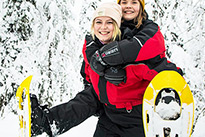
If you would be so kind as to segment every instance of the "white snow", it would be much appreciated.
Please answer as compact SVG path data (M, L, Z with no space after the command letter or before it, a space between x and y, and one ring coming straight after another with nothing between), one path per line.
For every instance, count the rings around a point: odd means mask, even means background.
M199 118L197 123L193 134L192 137L204 137L205 135L205 129L204 131L205 123L205 116L204 116L200 118Z
M63 134L58 136L59 137L92 137L94 133L97 122L97 117L93 117L95 116L89 118L81 124L80 125L73 128L67 132ZM11 113L7 115L6 118L2 119L0 119L0 136L3 137L19 137L18 132L19 131L18 116L13 114L14 113ZM38 137L46 137L46 134L41 134L43 135L39 135Z
M158 105L156 107L156 111L160 116L161 118L167 120L171 118L175 118L180 114L181 108L179 104L177 102L173 101L172 101L168 104L164 103L160 101Z
M92 137L95 130L96 125L98 120L97 117L93 117L95 116L91 117L82 123L78 126L75 127L61 135L58 136L60 137ZM4 119L0 119L0 131L1 137L19 137L18 134L19 127L18 120L18 116L13 114L14 113L9 113ZM194 132L191 137L204 137L205 135L205 129L204 131L205 123L205 117L200 117L196 125ZM46 135L44 134L40 135L37 137L46 137Z
M0 41L5 41L0 43L0 57L1 61L0 70L0 101L3 100L5 94L14 94L12 84L20 84L28 75L34 75L30 87L32 92L39 95L43 91L41 100L42 104L46 104L46 98L52 105L56 105L65 102L74 97L76 93L82 90L82 81L79 74L82 57L81 53L85 32L90 30L90 19L93 9L101 0L50 0L35 0L36 6L34 7L30 1L23 0L20 11L15 8L7 9L13 5L12 1L4 0L0 0ZM201 114L205 106L205 88L204 84L205 78L205 23L205 12L204 10L205 4L204 0L145 0L146 4L146 9L150 18L158 23L165 38L165 42L169 56L169 60L175 63L185 71L185 78L194 94L195 104L195 121L196 125L192 137L205 137L205 115ZM18 137L18 116L12 113L16 106L14 96L6 107L1 107L0 116L0 137ZM96 126L97 118L91 117L80 125L59 136L61 137L92 137ZM27 22L23 22L26 27L30 26L33 31L31 36L28 41L19 41L19 33L7 33L8 25L18 21L16 28L20 24L24 15L27 15ZM9 11L17 10L11 16L7 16ZM52 52L52 56L49 56L48 51ZM48 66L48 60L53 63ZM19 53L14 49L19 49ZM12 57L17 57L14 61ZM41 137L45 137L44 133ZM24 12L20 13L22 9ZM6 52L10 53L8 56Z

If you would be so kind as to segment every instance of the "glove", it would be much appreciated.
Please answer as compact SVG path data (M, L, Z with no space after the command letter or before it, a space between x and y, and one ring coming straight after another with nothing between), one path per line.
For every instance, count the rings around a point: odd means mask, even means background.
M109 68L105 70L104 78L111 83L115 85L118 85L123 82L125 83L126 81L126 71L120 67L109 67Z
M93 55L91 58L90 65L91 69L97 73L98 75L103 76L104 75L104 71L106 68L107 64L104 63L100 54L99 53L98 49Z
M52 134L50 126L49 127L48 116L47 118L48 112L47 113L46 110L47 108L47 112L48 111L47 106L40 106L36 97L36 95L32 94L30 95L31 105L31 124L32 122L31 127L31 135L34 136L42 134L44 132L45 132L51 137L52 137Z
M100 60L103 60L104 63L109 65L112 66L120 65L125 63L123 59L123 55L121 53L120 48L117 41L115 41L110 43L106 45L105 45L101 48L100 48L98 52L102 59Z

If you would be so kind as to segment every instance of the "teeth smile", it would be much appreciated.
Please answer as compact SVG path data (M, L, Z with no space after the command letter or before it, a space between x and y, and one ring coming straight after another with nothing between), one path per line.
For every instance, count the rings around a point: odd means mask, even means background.
M99 33L104 35L110 33L108 32L101 32Z
M125 13L134 13L131 11L125 11Z

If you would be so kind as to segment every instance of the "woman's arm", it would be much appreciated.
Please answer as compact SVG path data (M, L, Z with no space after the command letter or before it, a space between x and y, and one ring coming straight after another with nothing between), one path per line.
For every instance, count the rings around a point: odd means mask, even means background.
M133 37L119 41L120 42L115 41L108 44L99 49L99 52L102 59L105 64L113 66L116 65L131 63L144 60L147 60L154 57L158 55L165 56L165 49L164 38L159 29L158 25L149 20L147 20L144 24L139 31L137 29L133 30L132 29Z
M98 99L98 98L92 86L91 86L86 89L78 93L74 98L67 102L56 106L52 108L48 109L49 108L43 109L43 108L38 102L37 98L35 97L31 97L31 103L32 111L31 118L32 124L31 128L32 132L32 135L39 135L45 132L51 137L61 134L67 131L73 127L81 123L89 117L93 115L100 115L103 110L102 105Z
M51 124L55 125L56 129L55 133L60 134L61 134L67 131L71 128L77 125L78 125L91 116L97 114L99 114L102 108L101 104L98 99L96 94L92 86L90 86L90 87L78 93L75 97L75 98L66 103L59 105L50 109L48 116L50 124L53 125Z
M172 63L173 62L168 61L166 57L161 58L160 56L157 56L153 58L142 62L147 65L149 68L150 69L154 70L158 73L165 70L172 70L177 72L181 75L183 76L183 72L182 72L181 68L177 67L176 64Z

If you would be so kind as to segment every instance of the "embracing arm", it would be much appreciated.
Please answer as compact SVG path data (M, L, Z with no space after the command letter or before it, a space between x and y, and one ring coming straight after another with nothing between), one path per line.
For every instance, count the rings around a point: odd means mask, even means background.
M176 64L172 63L173 62L168 61L166 57L161 58L160 56L157 56L153 58L145 61L140 62L143 64L145 64L144 69L143 69L144 71L145 72L140 74L143 74L143 78L148 80L152 80L152 79L154 76L162 71L167 70L172 70L177 72L181 75L183 76L183 70L182 72L181 68L177 67ZM136 73L140 73L139 72L136 71Z
M132 33L134 33L133 37L119 41L120 42L115 41L108 44L102 47L99 51L101 57L105 64L111 65L111 66L123 64L145 60L151 59L152 58L158 55L163 56L165 56L165 49L164 38L159 29L158 25L149 20L147 20L139 31L136 28L136 32L132 30Z
M91 59L92 55L97 55L93 53L96 53L103 45L98 42L97 41L96 43L97 39L96 37L96 41L94 41L91 35L87 34L85 38L85 42L83 46L83 51L82 49L84 60L81 69L81 74L84 79L83 78L85 89L89 84L90 86L91 80L90 82L89 76L88 67L91 66L91 69L97 73L98 75L103 76L104 76L106 80L107 80L111 83L115 84L116 85L120 84L121 82L125 82L126 80L126 75L125 70L121 67L123 66L118 66L110 67L102 65L100 62L93 62L96 61L92 59L99 59L98 56L94 56L96 57L92 58ZM93 65L90 65L91 64Z
M160 72L166 70L172 70L177 72L181 75L183 76L183 72L182 72L181 68L177 67L176 64L172 63L173 62L168 61L166 57L161 58L160 56L157 56L153 58L145 61L145 63L149 68L154 70L159 73Z

